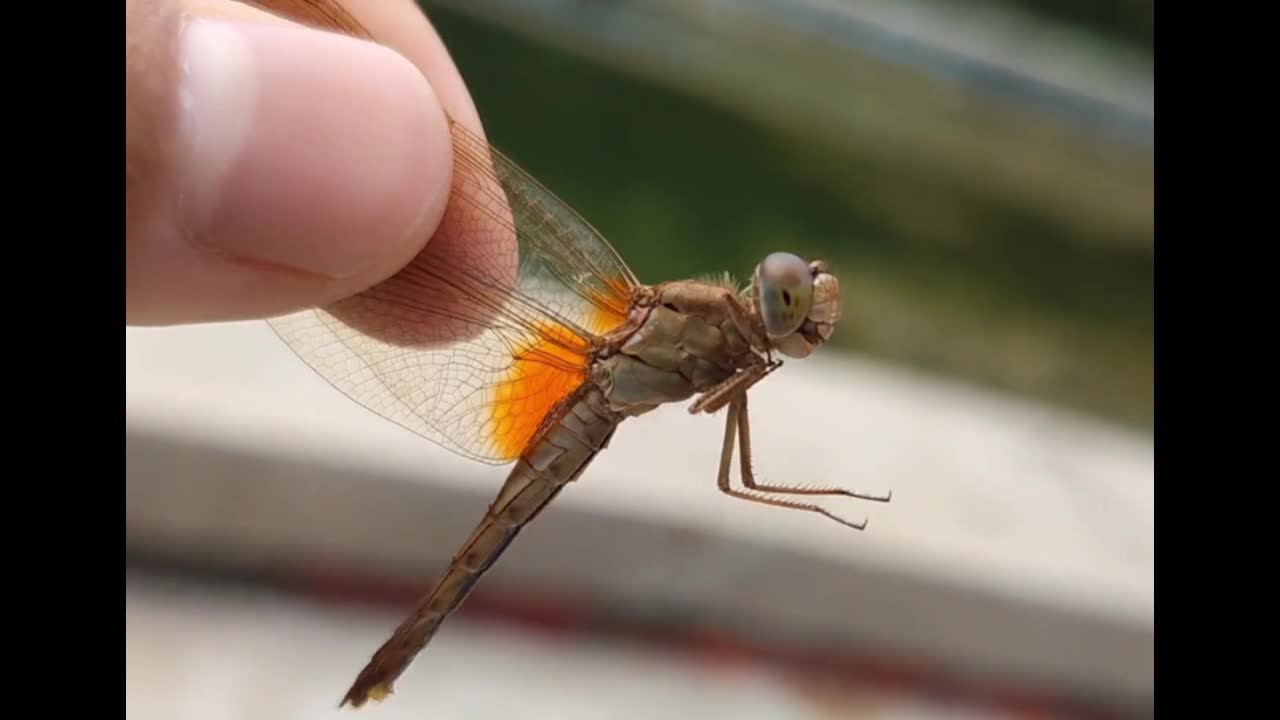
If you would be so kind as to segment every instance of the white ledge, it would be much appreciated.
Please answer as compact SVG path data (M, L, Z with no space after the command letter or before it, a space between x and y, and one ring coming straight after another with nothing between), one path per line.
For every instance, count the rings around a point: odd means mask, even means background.
M843 500L830 507L853 518L870 517L867 531L858 533L815 515L755 505L723 496L714 485L723 418L692 417L680 406L624 423L606 452L524 533L480 585L487 590L533 586L643 608L666 604L716 613L777 634L817 636L858 648L923 654L948 667L1142 706L1153 696L1154 480L1152 440L1065 413L861 361L819 357L789 363L752 392L752 425L756 470L771 482L850 485L871 493L894 492L891 504ZM457 548L505 477L505 469L468 462L365 411L326 384L288 351L262 322L127 331L128 529L135 549L215 555L247 564L305 562L307 558L344 558L389 572L428 581Z

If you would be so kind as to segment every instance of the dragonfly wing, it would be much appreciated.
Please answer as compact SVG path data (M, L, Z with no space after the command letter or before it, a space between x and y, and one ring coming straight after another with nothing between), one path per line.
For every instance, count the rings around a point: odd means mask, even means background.
M631 271L599 233L503 155L456 122L451 122L455 160L452 196L437 232L419 255L396 275L360 294L322 308L306 310L268 320L278 335L310 366L342 392L369 409L461 455L484 462L505 463L515 459L526 448L548 413L586 379L592 339L624 323L632 290L638 284Z

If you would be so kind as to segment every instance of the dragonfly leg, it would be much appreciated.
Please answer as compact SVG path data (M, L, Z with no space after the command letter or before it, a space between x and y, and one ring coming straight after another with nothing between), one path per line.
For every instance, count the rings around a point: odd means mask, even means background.
M737 415L740 455L740 468L743 484L750 489L781 494L804 495L839 495L876 502L890 502L892 495L891 491L884 495L873 495L830 486L808 487L763 484L756 481L751 465L749 417L746 392L741 398L741 404Z
M730 472L734 443L739 427L739 419L745 410L745 392L733 398L729 405L717 483L721 491L730 496L762 504L818 513L846 526L859 530L865 529L866 519L859 523L853 523L838 516L817 505L770 497L753 490L739 490L730 486Z
M730 402L737 394L744 394L748 389L782 365L781 361L763 362L753 365L737 373L718 385L707 391L689 407L689 413L696 414L702 412L713 414Z

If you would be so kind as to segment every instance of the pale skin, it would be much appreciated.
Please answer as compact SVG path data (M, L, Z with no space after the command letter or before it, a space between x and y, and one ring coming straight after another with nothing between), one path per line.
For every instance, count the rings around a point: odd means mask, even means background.
M263 318L302 307L320 305L360 292L395 273L421 251L441 223L450 186L452 153L445 113L483 137L481 123L463 80L438 35L412 0L348 0L342 4L388 47L304 27L288 19L300 0L252 3L229 0L126 0L126 322L131 325L159 325Z

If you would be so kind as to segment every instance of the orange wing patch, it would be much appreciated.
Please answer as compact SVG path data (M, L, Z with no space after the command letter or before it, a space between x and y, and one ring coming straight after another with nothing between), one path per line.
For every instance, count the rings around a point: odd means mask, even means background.
M548 414L583 383L588 376L588 344L574 332L562 326L542 325L530 340L515 349L512 356L514 361L509 372L496 386L490 421L490 431L495 444L504 458L513 459L520 457L528 448Z
M598 335L604 335L624 324L627 318L625 311L621 312L609 307L595 306L591 317L589 330Z
M604 276L604 287L591 294L584 318L584 329L596 335L604 335L624 324L627 319L631 301L627 282L617 277Z

